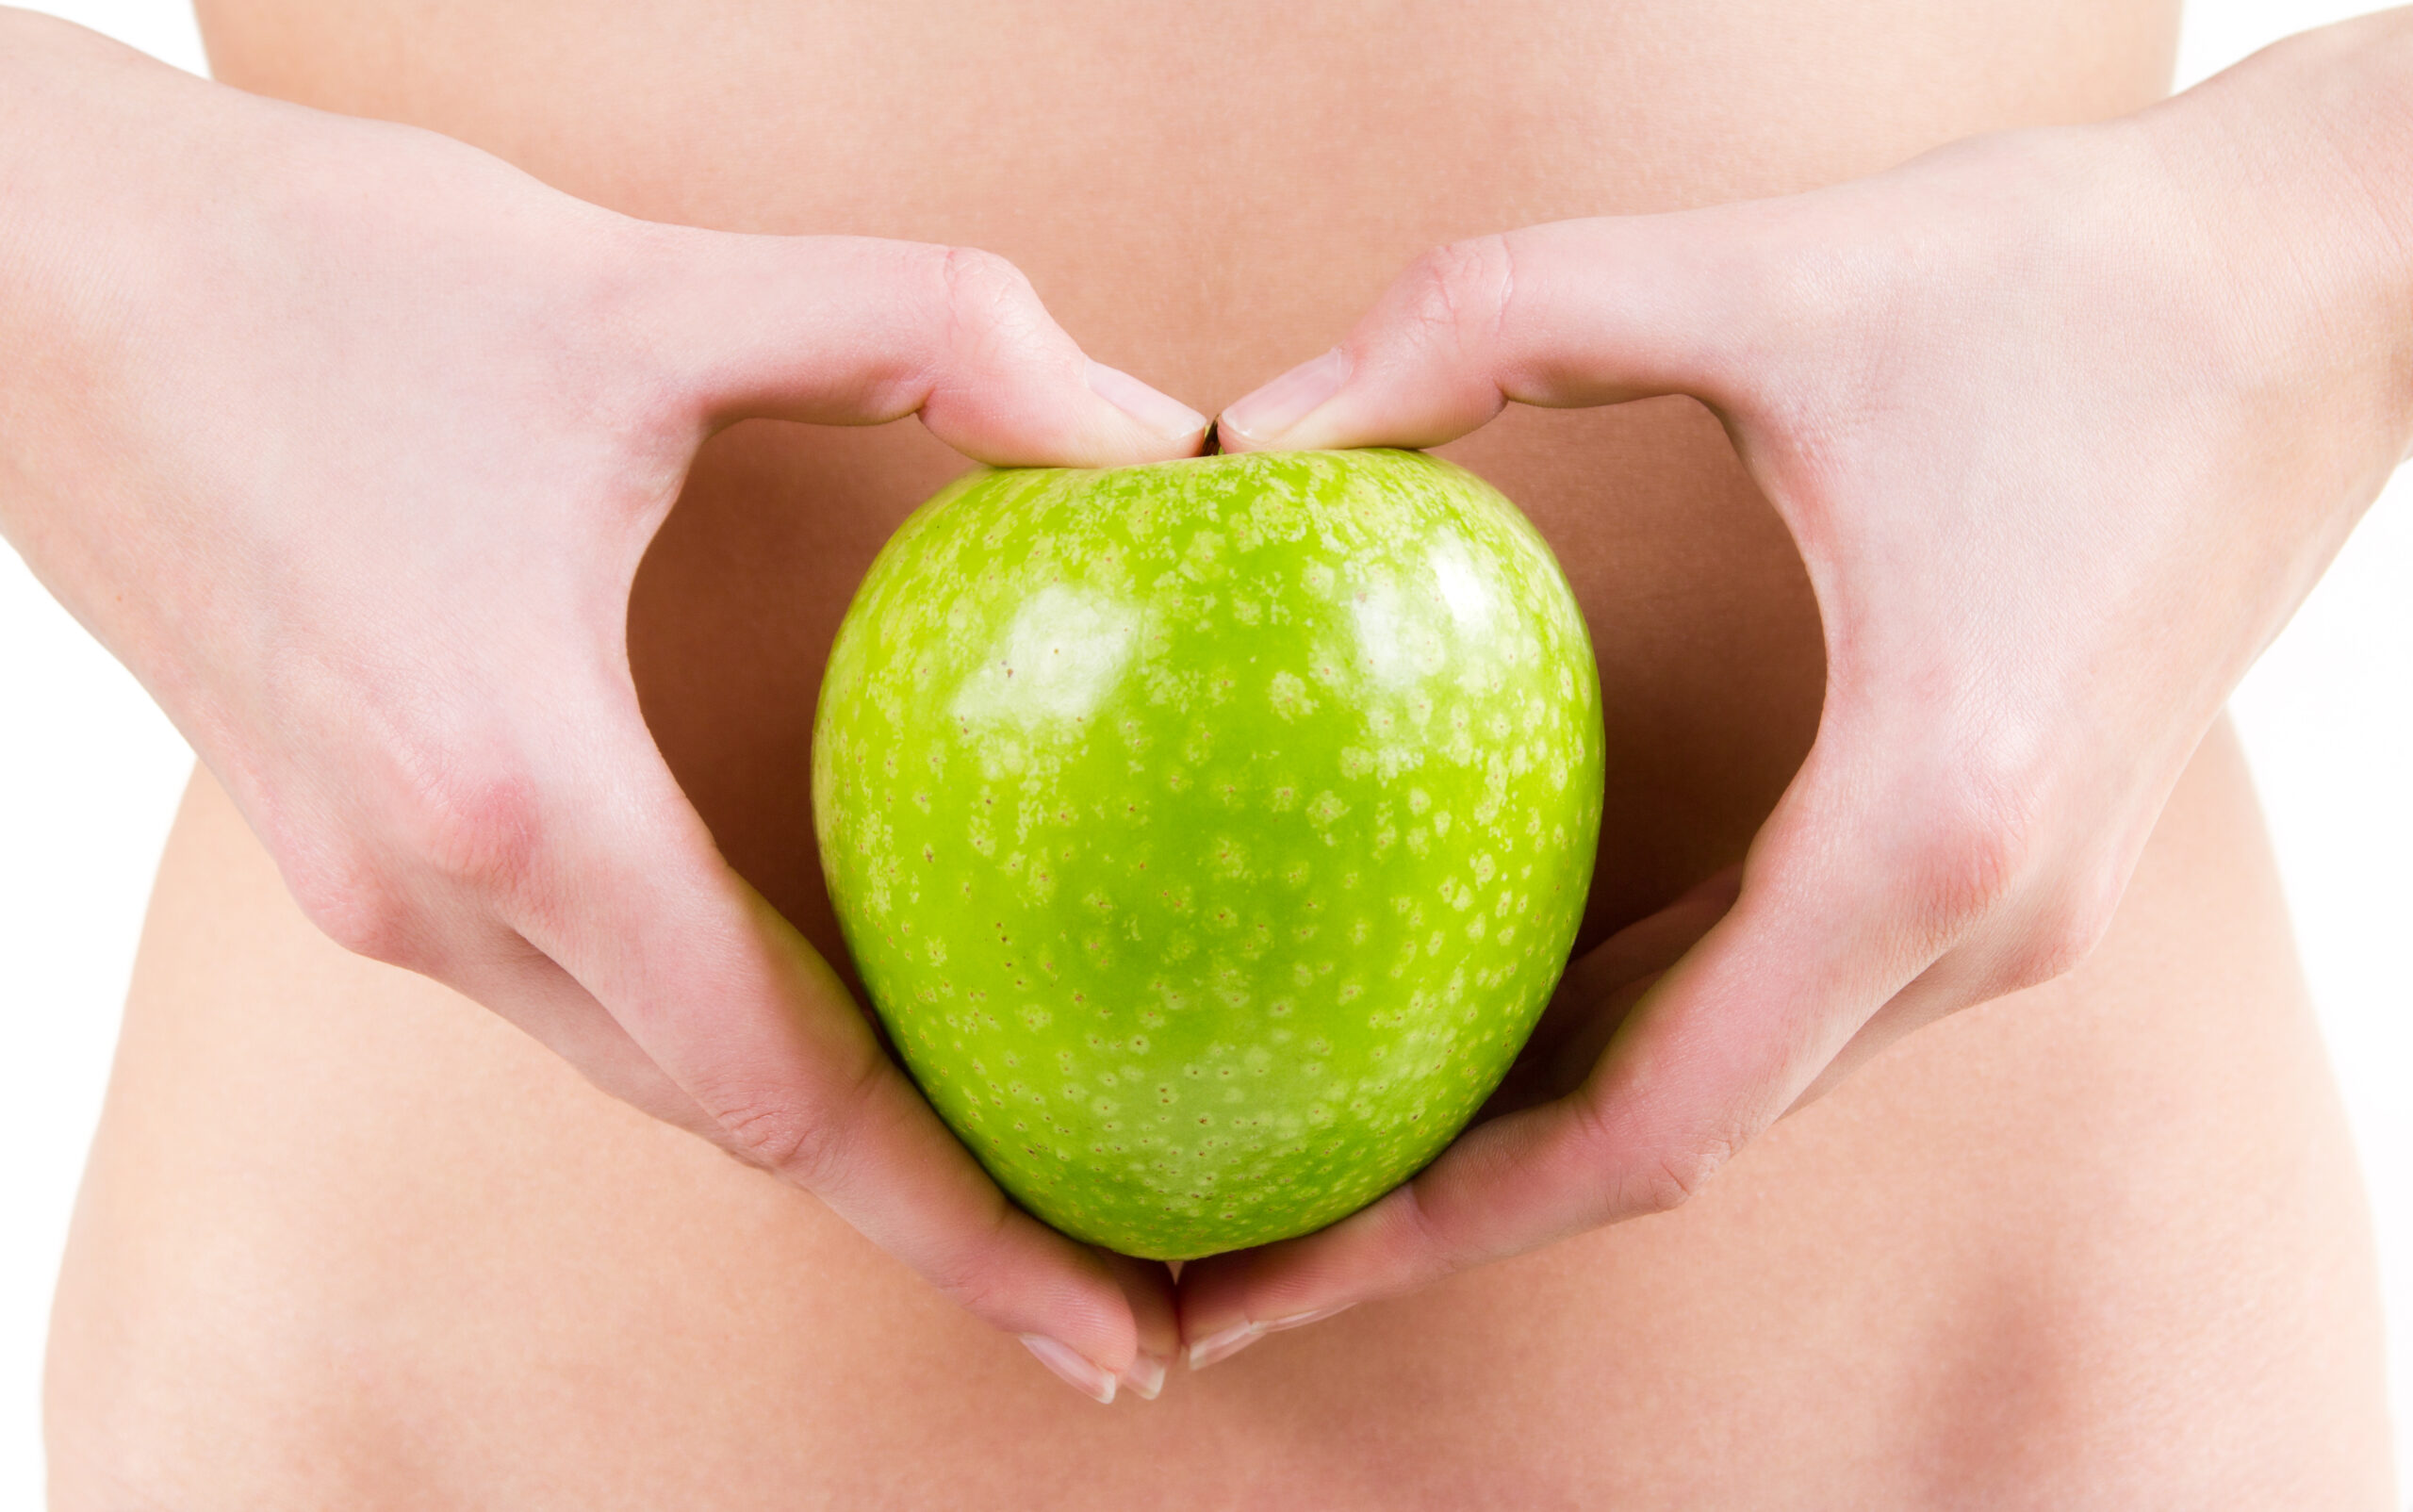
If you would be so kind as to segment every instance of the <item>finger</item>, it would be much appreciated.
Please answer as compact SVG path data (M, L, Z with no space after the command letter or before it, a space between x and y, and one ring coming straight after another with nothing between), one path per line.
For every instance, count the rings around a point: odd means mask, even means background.
M2150 830L2140 821L2127 836L2108 835L2099 828L2076 835L2081 854L2029 862L2031 876L2014 896L1989 911L1984 929L1971 932L1871 1015L1788 1107L1788 1114L1819 1099L1902 1038L1962 1009L2060 977L2088 957L2109 929ZM2086 848L2108 842L2109 854Z
M1226 408L1217 423L1220 442L1228 451L1436 445L1481 426L1509 402L1558 407L1600 404L1681 390L1717 403L1736 357L1752 287L1735 242L1753 208L1567 222L1453 244L1427 255L1396 280L1338 347L1282 375Z
M625 733L582 753L588 764L558 789L589 796L578 814L549 814L506 790L479 804L505 919L604 1006L632 1041L710 1120L724 1146L814 1194L840 1216L981 1319L1022 1337L1053 1369L1099 1400L1109 1400L1139 1345L1131 1307L1113 1270L1092 1252L1039 1223L1009 1203L886 1054L831 971L762 897L727 867L646 736L631 695L616 727Z
M1732 908L1740 885L1740 865L1721 870L1689 889L1668 906L1618 931L1569 968L1518 1060L1478 1119L1496 1119L1557 1096L1579 1084L1626 1014L1654 981ZM1308 1285L1294 1301L1282 1297L1282 1257L1259 1251L1272 1263L1256 1267L1255 1257L1228 1257L1202 1263L1181 1291L1195 1330L1191 1358L1196 1369L1223 1358L1264 1335L1325 1318L1354 1303L1334 1299L1328 1289ZM1269 1283L1264 1323L1252 1323L1245 1274L1253 1268Z
M1634 1008L1584 1083L1568 1096L1475 1126L1414 1180L1326 1231L1256 1251L1201 1261L1183 1275L1181 1321L1195 1357L1201 1343L1404 1291L1594 1226L1679 1206L1745 1142L1783 1113L1873 1012L1938 958L1965 917L1967 889L1955 896L1948 850L1916 837L1929 814L1900 787L1872 789L1922 813L1888 823L1861 798L1873 786L1839 774L1859 768L1815 752L1755 843L1735 904Z
M1168 1366L1179 1351L1180 1339L1173 1276L1166 1264L1097 1249L1096 1253L1113 1272L1132 1310L1139 1346L1131 1363L1118 1374L1122 1388L1146 1400L1154 1400L1161 1390Z
M599 1003L563 968L515 931L490 924L477 932L484 938L465 947L456 943L435 975L455 990L484 1005L559 1056L600 1091L661 1121L718 1142L718 1126L656 1064Z
M1706 878L1662 909L1625 927L1569 965L1502 1082L1476 1115L1477 1123L1561 1096L1580 1083L1627 1013L1648 989L1731 908L1740 884L1739 863Z
M664 250L642 319L648 337L709 425L754 415L829 424L878 424L916 413L939 438L979 460L1001 465L1119 466L1194 454L1204 438L1206 417L1125 373L1092 361L1048 314L1026 277L1001 257L972 250L870 238L745 237L651 226L648 232Z

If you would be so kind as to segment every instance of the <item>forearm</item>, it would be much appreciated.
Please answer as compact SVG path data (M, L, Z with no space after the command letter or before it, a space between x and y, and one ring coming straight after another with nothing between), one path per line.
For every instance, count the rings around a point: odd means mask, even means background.
M113 574L92 557L114 534L89 517L124 496L115 474L126 459L120 430L133 413L181 403L200 412L222 396L161 393L162 371L141 354L174 320L176 307L212 297L201 274L203 226L232 221L224 193L230 161L244 156L236 140L264 108L259 102L189 76L89 31L45 16L0 8L0 530L40 574L90 624L89 600Z
M90 31L44 15L0 8L0 423L19 416L18 404L57 394L55 365L67 350L124 325L147 281L140 276L165 232L197 219L231 155L224 129L248 96L196 79ZM0 429L0 453L13 454L24 433Z
M2271 380L2294 389L2284 398L2302 413L2318 414L2339 459L2371 452L2390 468L2413 447L2413 7L2387 11L2291 37L2135 119L2187 190L2198 230L2229 276L2214 285L2241 300L2264 347Z

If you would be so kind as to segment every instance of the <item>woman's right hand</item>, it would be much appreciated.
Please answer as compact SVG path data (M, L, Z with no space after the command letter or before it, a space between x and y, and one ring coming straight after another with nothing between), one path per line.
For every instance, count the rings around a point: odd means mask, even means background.
M604 1090L812 1192L887 1250L1093 1396L1110 1400L1118 1376L1149 1395L1176 1340L1163 1269L1101 1257L1010 1205L895 1068L828 965L720 857L641 719L623 643L631 581L703 439L740 417L872 424L916 413L939 438L986 462L1119 465L1191 453L1204 418L1083 355L1009 264L977 252L856 238L744 237L641 223L565 197L486 155L438 136L266 102L189 78L59 22L0 10L0 524L49 588L145 682L246 814L308 916L346 947L441 979L536 1036Z

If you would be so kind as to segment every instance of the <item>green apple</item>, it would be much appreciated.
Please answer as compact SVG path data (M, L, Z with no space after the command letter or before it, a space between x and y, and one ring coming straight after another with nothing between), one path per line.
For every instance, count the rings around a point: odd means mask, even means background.
M1340 1218L1413 1175L1453 1137L1505 1074L1561 974L1584 908L1600 821L1603 744L1596 667L1579 608L1548 549L1509 501L1466 470L1417 452L1370 452L1225 455L1111 470L988 470L951 485L912 516L878 557L842 625L823 684L813 748L813 807L829 889L856 964L897 1050L939 1113L1016 1201L1069 1235L1141 1257L1186 1258L1298 1235Z

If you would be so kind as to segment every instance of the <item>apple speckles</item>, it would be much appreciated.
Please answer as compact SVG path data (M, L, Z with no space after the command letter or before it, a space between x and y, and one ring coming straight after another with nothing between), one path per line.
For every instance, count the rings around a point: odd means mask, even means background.
M815 814L832 896L872 999L930 1100L1024 1206L1076 1236L1141 1254L1193 1255L1317 1227L1372 1198L1427 1159L1486 1096L1548 996L1581 908L1599 808L1598 698L1580 616L1530 528L1464 474L1422 456L1378 452L1216 458L1110 472L998 472L961 481L909 520L866 583L833 651L814 743ZM1023 1064L1054 1066L1050 1082L1029 1082Z
M1290 672L1285 671L1273 674L1269 686L1269 700L1275 714L1287 721L1292 721L1314 711L1317 706L1316 700L1309 697L1305 682Z
M1208 867L1216 877L1228 880L1244 880L1250 876L1247 848L1238 840L1229 836L1218 836L1208 846Z

